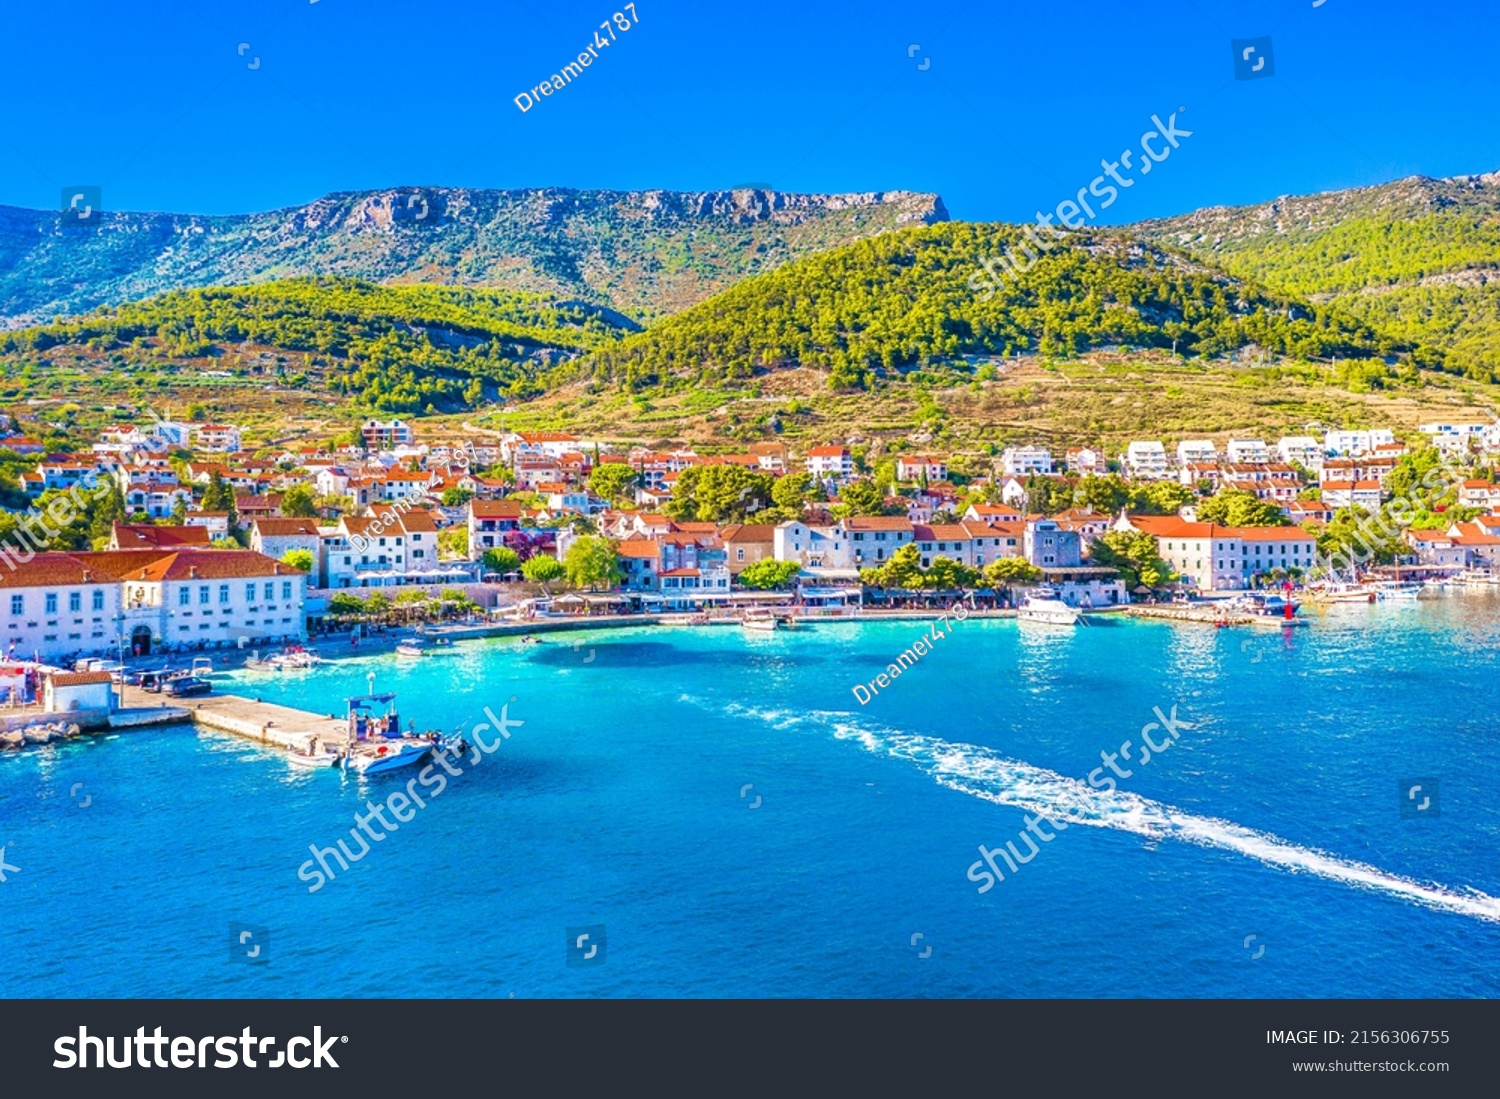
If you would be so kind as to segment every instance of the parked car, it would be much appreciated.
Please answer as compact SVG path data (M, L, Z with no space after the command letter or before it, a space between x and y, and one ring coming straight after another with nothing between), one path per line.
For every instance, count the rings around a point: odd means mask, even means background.
M169 679L162 689L169 697L187 697L212 693L213 687L209 681L189 676Z
M159 693L170 679L183 677L189 674L181 670L163 669L142 671L138 677L138 685L142 690L154 693Z

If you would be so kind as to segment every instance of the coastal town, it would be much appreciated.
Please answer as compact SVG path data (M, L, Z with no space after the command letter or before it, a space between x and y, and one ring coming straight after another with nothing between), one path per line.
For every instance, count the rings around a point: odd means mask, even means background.
M1329 430L1320 436L1131 441L1113 456L1102 447L1012 446L986 456L872 452L859 444L815 445L798 454L780 440L757 442L734 454L624 447L559 431L490 433L483 437L423 439L409 422L366 420L353 440L288 449L249 446L236 425L152 419L112 426L72 453L50 453L24 433L0 438L0 446L30 467L18 479L31 507L10 512L14 526L0 541L8 657L49 663L295 642L405 609L428 613L445 603L471 615L684 614L749 615L766 603L827 612L922 608L947 592L978 589L994 609L1012 607L1037 585L1068 607L1107 608L1143 599L1209 597L1307 580L1339 517L1377 516L1417 457L1459 472L1432 497L1428 521L1403 524L1395 552L1360 555L1357 564L1427 580L1485 575L1500 551L1500 486L1492 477L1500 424L1431 422L1403 440L1387 429ZM57 545L78 510L93 518L77 548Z

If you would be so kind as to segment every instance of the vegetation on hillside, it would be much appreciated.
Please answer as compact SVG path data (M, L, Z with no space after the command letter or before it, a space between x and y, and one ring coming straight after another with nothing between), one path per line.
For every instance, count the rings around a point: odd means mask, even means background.
M1419 365L1449 370L1475 380L1492 381L1500 364L1500 176L1444 180L1408 179L1377 187L1284 199L1258 206L1205 210L1136 227L1150 237L1177 244L1203 259L1283 292L1327 302L1401 342L1436 349L1417 353Z
M376 411L393 412L443 411L480 405L486 393L523 396L539 392L545 375L564 359L620 338L625 328L596 307L504 291L424 286L381 287L348 279L296 279L245 287L179 291L45 326L0 333L0 360L24 365L63 345L85 345L96 352L212 359L231 345L250 344L303 353L307 373L318 373L327 388Z
M1216 356L1250 347L1292 358L1388 354L1400 347L1339 314L1235 280L1178 254L1118 233L1076 232L987 299L974 288L983 263L1026 244L1017 227L947 223L891 233L804 259L750 280L621 342L595 351L583 364L593 378L620 382L633 391L724 383L776 368L811 366L827 371L832 388L869 387L880 377L969 355L1007 356L1027 352L1066 357L1099 347L1173 348L1186 355Z

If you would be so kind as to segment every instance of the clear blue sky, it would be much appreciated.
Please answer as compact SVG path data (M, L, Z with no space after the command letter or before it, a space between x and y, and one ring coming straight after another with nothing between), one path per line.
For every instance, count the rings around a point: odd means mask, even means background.
M1500 19L1493 2L1360 0L1080 0L929 0L919 3L719 3L637 0L638 22L576 80L523 115L512 100L573 59L616 5L612 0L161 0L70 0L63 6L0 0L0 204L54 209L63 185L102 184L105 208L220 213L293 206L333 191L422 184L705 190L755 182L806 193L910 189L940 192L955 218L1025 220L1072 194L1151 126L1148 117L1186 107L1177 124L1194 135L1101 218L1115 222L1424 174L1443 175L1500 170L1500 68L1492 52ZM1235 81L1230 39L1272 35L1275 77Z

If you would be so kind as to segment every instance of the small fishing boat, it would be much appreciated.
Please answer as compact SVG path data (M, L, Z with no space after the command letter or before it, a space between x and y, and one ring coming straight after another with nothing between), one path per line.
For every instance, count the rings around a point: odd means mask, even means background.
M421 657L427 654L424 641L417 638L404 638L399 641L395 649L396 656L404 657Z
M1017 608L1018 621L1050 625L1073 626L1085 624L1084 615L1077 608L1070 606L1062 600L1055 589L1048 587L1036 587Z
M288 750L287 760L292 766L306 769L334 767L343 759L343 753L336 747L315 740L303 750L293 748Z
M193 659L189 674L197 678L204 678L218 674L212 658L200 656Z
M775 616L765 615L746 615L741 619L740 624L744 629L756 632L773 632L781 627L781 623Z

